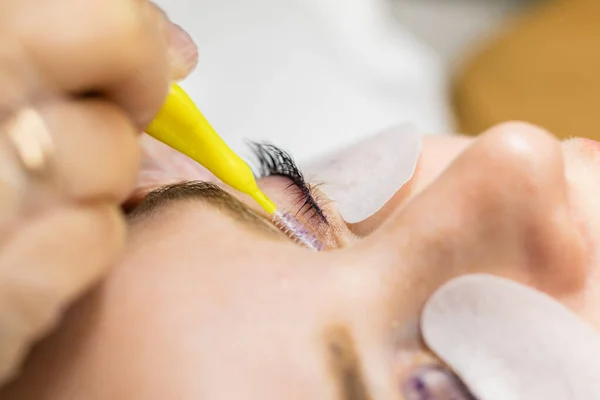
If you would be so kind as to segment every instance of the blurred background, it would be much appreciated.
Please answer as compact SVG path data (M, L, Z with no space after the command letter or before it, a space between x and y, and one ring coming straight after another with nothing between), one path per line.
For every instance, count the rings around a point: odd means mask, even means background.
M508 120L524 120L544 126L560 137L582 136L600 139L600 0L157 0L173 20L188 30L199 45L200 59L196 72L183 84L215 127L237 151L245 152L245 139L268 140L289 150L298 158L305 158L386 128L407 123L426 134L479 133L496 123Z

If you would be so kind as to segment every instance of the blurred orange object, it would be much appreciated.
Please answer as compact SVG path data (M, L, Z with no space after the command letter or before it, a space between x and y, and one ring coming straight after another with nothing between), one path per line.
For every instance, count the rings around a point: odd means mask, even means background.
M522 120L540 125L561 137L579 136L600 140L600 0L560 0L545 2L525 13L507 26L504 32L486 44L472 59L468 60L454 80L453 99L460 130L468 134L477 134L494 124L509 120Z

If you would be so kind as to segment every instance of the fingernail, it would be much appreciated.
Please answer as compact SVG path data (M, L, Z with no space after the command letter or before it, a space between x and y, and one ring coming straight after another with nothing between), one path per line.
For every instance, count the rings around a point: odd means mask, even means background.
M424 367L419 367L410 373L404 382L403 389L406 400L475 400L461 381L453 374L449 371L439 366L426 366Z
M191 36L177 24L171 23L169 29L168 39L169 41L169 53L172 79L177 80L185 79L196 67L198 60L198 50L196 45Z

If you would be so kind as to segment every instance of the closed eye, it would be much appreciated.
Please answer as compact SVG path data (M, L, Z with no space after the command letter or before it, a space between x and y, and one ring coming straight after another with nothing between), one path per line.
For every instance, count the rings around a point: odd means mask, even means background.
M272 176L278 176L286 178L290 180L290 184L285 190L293 190L296 197L295 203L300 205L298 212L300 214L308 214L310 219L317 218L324 224L329 225L328 219L319 203L319 199L315 198L310 184L307 183L302 173L289 153L272 144L263 142L251 142L250 146L257 160L258 168L255 174L258 178L262 178Z

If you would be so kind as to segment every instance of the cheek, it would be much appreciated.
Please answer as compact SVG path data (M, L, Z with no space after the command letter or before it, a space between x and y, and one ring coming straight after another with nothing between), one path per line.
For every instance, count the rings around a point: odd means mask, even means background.
M597 199L600 195L600 153L586 141L580 140L571 140L563 143L563 147L565 163L565 173L568 186L568 195L570 206L575 222L583 232L588 252L588 264L593 277L588 281L596 287L600 281L600 255L598 249L600 245L600 210ZM600 304L600 296L594 295L597 299L597 304ZM592 293L599 293L595 288Z
M600 213L597 212L596 200L600 194L598 188L599 179L598 178L598 168L593 165L592 160L593 155L578 143L574 142L567 142L563 144L565 167L565 173L570 204L575 218L589 225L587 230L591 237L590 240L593 243L600 243L600 234L597 227L600 227Z

